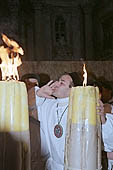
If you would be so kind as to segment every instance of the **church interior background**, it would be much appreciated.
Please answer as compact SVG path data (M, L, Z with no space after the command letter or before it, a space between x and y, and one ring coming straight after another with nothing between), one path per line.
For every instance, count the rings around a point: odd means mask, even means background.
M0 2L0 33L4 33L10 38L18 42L23 49L25 53L22 57L23 64L19 68L19 73L20 77L27 73L34 73L38 74L43 73L49 75L51 79L56 79L59 74L66 72L71 72L75 71L80 72L82 71L83 63L86 63L86 68L88 73L92 72L98 77L106 77L104 78L110 81L113 81L113 0L47 0L2 0ZM0 39L0 44L2 44L1 37Z
M9 36L17 40L25 50L25 55L23 60L28 61L40 61L44 60L48 61L54 61L58 60L62 61L72 60L70 61L83 60L113 60L113 2L111 1L107 2L106 0L101 1L93 0L92 1L88 0L28 0L17 0L13 1L9 0L4 1L0 2L0 16L1 20L0 32L3 32Z
M25 53L22 58L23 64L19 69L20 75L26 74L24 73L29 72L33 72L37 73L44 72L50 75L52 78L65 71L81 71L84 60L87 64L88 71L94 71L96 75L105 75L107 79L112 80L113 70L112 68L113 52L113 2L110 0L109 1L105 0L101 1L95 0L54 0L14 0L16 1L9 0L5 0L0 2L0 33L4 33L9 37L17 41L23 48ZM108 67L110 71L108 72Z

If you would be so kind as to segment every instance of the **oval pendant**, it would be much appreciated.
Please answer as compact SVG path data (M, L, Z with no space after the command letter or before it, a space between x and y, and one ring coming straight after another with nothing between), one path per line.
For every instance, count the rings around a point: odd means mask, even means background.
M63 134L63 128L60 124L56 124L58 125L55 125L54 130L54 135L58 138L60 138Z

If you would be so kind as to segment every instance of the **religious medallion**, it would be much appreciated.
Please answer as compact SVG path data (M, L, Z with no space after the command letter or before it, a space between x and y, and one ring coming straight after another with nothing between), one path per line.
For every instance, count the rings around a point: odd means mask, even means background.
M54 130L54 135L58 138L62 137L63 133L63 128L60 124L56 124L58 125L55 125Z

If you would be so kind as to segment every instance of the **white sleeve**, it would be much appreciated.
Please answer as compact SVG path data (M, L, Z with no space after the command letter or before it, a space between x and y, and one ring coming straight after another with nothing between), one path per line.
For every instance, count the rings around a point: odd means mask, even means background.
M46 160L47 160L50 155L49 150L47 146L47 141L45 135L45 134L42 128L40 128L41 144L41 155L45 161ZM41 125L40 124L40 126L41 126Z
M37 109L38 119L40 122L40 130L41 144L41 155L44 161L48 161L46 160L50 157L50 153L48 147L47 140L45 135L44 126L45 124L43 123L46 115L44 115L45 111L45 107L44 105L48 99L41 97L37 96L36 93L36 91L40 88L38 87L35 88L36 103Z
M102 134L104 145L104 150L107 152L112 152L113 150L113 115L111 114L106 114L106 117L107 119L105 124L102 124Z
M35 89L36 102L36 104L37 108L38 106L42 105L45 100L45 98L41 97L39 97L36 93L38 89L39 91L39 87L36 86Z
M40 87L35 87L35 91L36 101L37 112L38 116L38 119L41 123L42 118L43 114L42 116L43 110L42 112L42 107L41 107L44 102L46 99L47 98L39 97L36 93L39 88Z

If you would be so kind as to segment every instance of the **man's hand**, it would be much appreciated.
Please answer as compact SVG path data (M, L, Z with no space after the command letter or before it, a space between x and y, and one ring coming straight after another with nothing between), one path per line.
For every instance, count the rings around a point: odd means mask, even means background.
M97 114L102 115L104 115L104 105L100 99L99 102L99 106L96 107L97 113Z
M107 152L107 158L111 160L113 160L113 152Z
M56 84L55 86L56 82L54 83L53 84L53 80L50 81L45 85L38 90L37 90L36 94L40 97L48 98L53 99L54 97L53 98L52 94L56 86Z
M104 105L100 99L99 101L99 106L96 107L97 111L97 115L98 113L100 115L102 124L104 124L106 121L105 113L104 109Z

